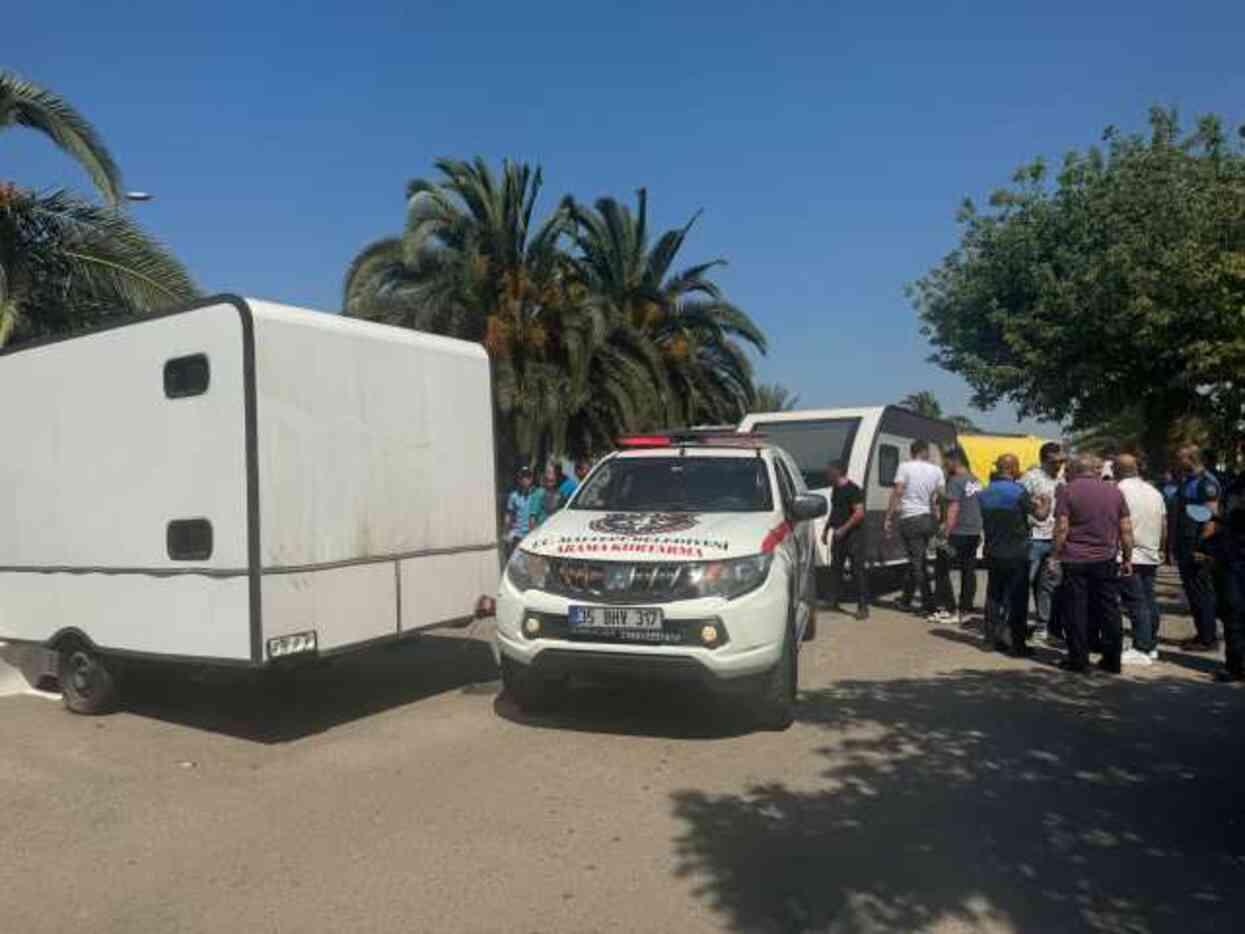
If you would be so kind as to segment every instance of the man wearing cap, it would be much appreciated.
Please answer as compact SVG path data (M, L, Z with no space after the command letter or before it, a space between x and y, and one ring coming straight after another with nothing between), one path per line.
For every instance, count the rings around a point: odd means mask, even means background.
M507 555L511 553L521 540L526 536L533 526L534 514L541 500L542 493L533 486L533 471L529 466L523 466L518 471L516 489L511 492L507 501L506 511L507 529L505 538Z
M1206 562L1197 560L1197 546L1208 524L1217 514L1221 492L1218 480L1204 466L1201 453L1197 445L1187 445L1178 450L1177 459L1181 474L1171 520L1171 551L1178 568L1196 628L1196 636L1180 645L1186 651L1203 653L1217 650L1216 596L1212 574Z
M1040 465L1033 467L1024 474L1021 481L1035 507L1043 505L1045 518L1038 519L1035 512L1029 516L1029 548L1028 587L1032 592L1036 616L1036 638L1045 639L1049 628L1051 637L1061 638L1063 634L1057 618L1052 619L1052 606L1057 580L1050 563L1055 528L1054 505L1057 491L1063 482L1060 478L1066 459L1062 446L1056 442L1047 442L1040 447Z

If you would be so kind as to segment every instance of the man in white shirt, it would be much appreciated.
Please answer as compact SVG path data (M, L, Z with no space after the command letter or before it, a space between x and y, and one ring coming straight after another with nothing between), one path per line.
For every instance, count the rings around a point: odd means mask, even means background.
M1155 576L1164 552L1167 526L1165 501L1162 495L1154 486L1140 478L1137 459L1124 453L1115 459L1112 466L1118 489L1125 499L1131 518L1134 536L1134 548L1132 554L1133 575L1120 578L1122 604L1133 626L1133 647L1123 653L1122 664L1149 665L1157 656L1159 613L1155 593Z
M1048 508L1045 519L1040 520L1031 514L1029 518L1030 541L1029 556L1029 587L1032 592L1036 616L1037 640L1045 639L1048 634L1057 638L1063 638L1062 626L1053 610L1056 579L1050 564L1055 526L1054 504L1058 488L1063 482L1060 478L1066 459L1062 446L1056 442L1047 442L1041 446L1039 454L1041 463L1026 472L1020 481L1035 505L1045 504Z
M908 559L908 569L899 608L911 611L914 592L919 586L922 600L921 613L928 614L934 611L934 600L926 563L929 544L937 530L934 512L936 500L945 488L943 470L929 461L929 443L919 439L910 445L911 460L899 465L896 475L884 526L886 536L894 535L896 514L898 514L899 533Z

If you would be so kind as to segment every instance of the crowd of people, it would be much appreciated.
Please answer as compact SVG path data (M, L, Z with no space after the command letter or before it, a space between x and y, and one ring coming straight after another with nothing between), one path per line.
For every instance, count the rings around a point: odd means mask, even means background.
M983 486L959 447L943 453L942 468L932 462L928 442L912 443L910 459L898 467L882 534L900 537L908 567L898 608L922 613L939 623L972 623L980 552L988 576L981 623L985 648L1024 657L1032 655L1031 638L1064 650L1062 669L1080 674L1090 669L1091 653L1099 655L1098 668L1118 674L1123 665L1151 665L1157 660L1161 618L1155 592L1156 573L1163 563L1177 566L1197 632L1179 646L1186 652L1213 653L1219 651L1218 623L1223 623L1225 666L1215 674L1222 681L1245 681L1245 505L1241 481L1228 485L1209 468L1196 445L1177 451L1177 471L1148 482L1135 455L1123 454L1108 462L1086 453L1069 459L1060 443L1049 442L1040 449L1040 463L1023 473L1016 455L1002 455ZM862 583L857 618L869 615L863 497L837 462L828 466L833 505L826 535L835 539L830 578L831 605L837 607L846 562L851 561L854 579ZM1123 617L1131 623L1131 646L1123 637ZM932 578L928 571L928 553L935 555ZM958 597L951 577L959 571Z
M561 462L552 462L544 468L539 486L535 483L533 469L528 466L521 467L517 472L515 489L508 496L505 508L505 542L508 555L528 533L541 525L567 502L591 469L591 461L581 458L574 463L574 476L567 476Z

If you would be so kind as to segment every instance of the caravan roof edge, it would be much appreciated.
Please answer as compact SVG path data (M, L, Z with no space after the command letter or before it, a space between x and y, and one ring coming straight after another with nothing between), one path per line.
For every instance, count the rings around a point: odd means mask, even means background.
M78 338L106 332L220 305L232 305L247 322L253 318L252 310L246 298L233 293L218 293L185 305L173 306L146 314L138 314L121 317L93 326L61 334L52 335L27 342L0 348L0 357L7 356L64 342Z

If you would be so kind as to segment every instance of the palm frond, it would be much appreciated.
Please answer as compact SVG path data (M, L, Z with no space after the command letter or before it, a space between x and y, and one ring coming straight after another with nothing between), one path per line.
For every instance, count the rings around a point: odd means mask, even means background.
M123 201L124 191L120 170L96 129L68 102L54 92L6 71L0 71L0 128L9 125L23 126L43 133L82 166L108 204L115 207Z

